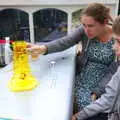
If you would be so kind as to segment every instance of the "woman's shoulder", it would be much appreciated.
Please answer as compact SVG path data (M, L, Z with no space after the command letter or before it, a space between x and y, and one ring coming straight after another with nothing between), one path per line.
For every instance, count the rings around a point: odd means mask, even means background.
M84 33L84 29L82 24L80 24L80 25L76 27L73 31L75 32Z
M78 39L79 41L82 40L81 37L86 36L84 29L82 24L80 25L76 28L75 28L71 34L69 34L69 38L70 37L74 39Z

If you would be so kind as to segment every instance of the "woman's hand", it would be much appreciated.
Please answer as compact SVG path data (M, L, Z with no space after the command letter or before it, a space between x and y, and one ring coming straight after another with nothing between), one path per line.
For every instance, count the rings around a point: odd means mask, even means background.
M29 43L27 43L27 50L28 54L32 55L36 55L45 54L47 51L47 47L44 45L37 45Z

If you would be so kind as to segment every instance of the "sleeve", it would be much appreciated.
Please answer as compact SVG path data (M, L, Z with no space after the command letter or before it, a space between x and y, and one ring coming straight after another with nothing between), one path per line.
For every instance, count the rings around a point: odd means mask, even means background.
M118 62L114 62L112 63L111 63L110 67L108 69L106 74L100 82L99 85L92 93L95 93L96 94L98 98L104 93L105 93L105 87L109 81L110 81L112 77L115 73L116 72L119 65Z
M84 30L81 24L79 28L78 28L72 33L59 39L57 39L53 41L49 42L45 44L47 48L47 53L45 54L49 54L50 53L62 51L69 48L70 47L71 47L77 43L82 39L82 35L84 34Z
M98 114L98 113L105 112L110 112L112 105L113 102L115 97L119 82L120 82L120 67L119 69L112 78L107 85L105 91L106 89L106 93L101 96L100 98L93 102L89 105L85 107L82 111L79 112L77 117L78 119L79 120L83 120L87 118Z

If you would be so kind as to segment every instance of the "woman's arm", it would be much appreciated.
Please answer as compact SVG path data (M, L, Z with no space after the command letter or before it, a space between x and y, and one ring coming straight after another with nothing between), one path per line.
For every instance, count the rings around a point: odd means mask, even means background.
M71 47L76 44L81 40L82 40L82 36L86 33L84 33L84 29L83 29L82 25L74 31L68 35L59 39L46 43L45 45L47 48L47 53L50 53L62 51Z
M55 40L47 43L45 43L42 45L36 45L28 43L27 45L27 49L28 53L33 54L48 54L50 53L62 51L71 47L77 43L82 40L85 41L82 39L86 39L86 37L84 30L81 24L79 28L78 28L70 34L61 38ZM84 35L85 37L83 37Z

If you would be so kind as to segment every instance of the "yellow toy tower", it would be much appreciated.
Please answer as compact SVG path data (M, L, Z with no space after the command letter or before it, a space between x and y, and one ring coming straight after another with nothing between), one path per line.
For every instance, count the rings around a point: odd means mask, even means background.
M33 89L34 88L39 84L38 82L32 74L30 70L30 68L28 60L28 55L26 51L26 42L24 41L15 41L13 44L13 68L14 74L12 78L9 82L8 87L9 87L11 91L16 92L28 91Z

